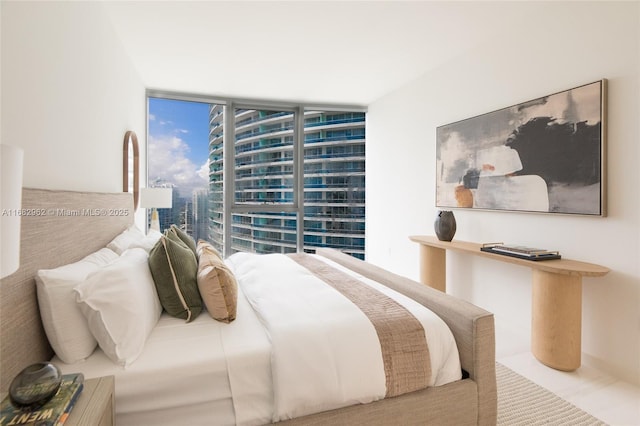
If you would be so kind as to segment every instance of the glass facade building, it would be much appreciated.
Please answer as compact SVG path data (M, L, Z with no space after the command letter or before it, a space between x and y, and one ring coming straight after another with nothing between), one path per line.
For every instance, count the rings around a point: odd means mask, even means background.
M244 251L263 253L288 253L297 251L298 215L290 209L278 210L278 206L292 206L294 198L295 117L293 112L251 109L233 109L234 136L233 145L233 157L234 204L243 206L242 211L231 212L231 220L224 219L224 151L225 109L223 105L212 104L210 108L209 159L209 223L208 236L210 241L222 251L226 224L231 227L231 252ZM303 238L305 251L312 252L318 247L332 247L360 258L364 258L365 220L365 113L359 112L304 111L304 186L303 197L304 211ZM258 206L271 206L268 212Z

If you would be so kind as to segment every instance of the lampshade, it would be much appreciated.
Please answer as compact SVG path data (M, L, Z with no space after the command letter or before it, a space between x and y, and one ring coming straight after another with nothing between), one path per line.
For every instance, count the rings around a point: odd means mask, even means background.
M157 208L172 208L172 188L142 188L140 191L140 206L144 208L152 208L151 216L150 229L160 231L159 219L158 215Z
M20 238L22 182L23 158L23 149L3 144L0 147L0 182L1 186L0 203L0 220L1 224L0 231L1 248L0 257L0 278L10 275L18 269L20 258Z
M144 208L172 208L172 188L142 188L140 191L140 206Z

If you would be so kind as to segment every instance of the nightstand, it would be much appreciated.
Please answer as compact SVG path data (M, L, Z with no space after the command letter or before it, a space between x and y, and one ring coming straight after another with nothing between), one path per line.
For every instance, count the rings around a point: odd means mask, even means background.
M115 410L114 393L115 383L114 376L105 376L100 378L85 379L83 390L75 404L64 426L81 426L85 425L100 426L115 426Z
M85 379L83 389L70 414L64 426L115 426L115 403L114 398L115 380L113 375L89 379ZM0 400L4 399L7 393L2 391L0 394Z

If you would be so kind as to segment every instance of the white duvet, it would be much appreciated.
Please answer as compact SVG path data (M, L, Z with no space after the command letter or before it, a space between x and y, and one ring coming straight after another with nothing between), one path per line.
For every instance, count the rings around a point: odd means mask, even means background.
M274 403L272 420L277 421L360 403L366 403L383 398L386 393L386 382L381 350L376 330L364 313L344 296L290 258L281 254L263 255L236 253L227 260L242 287L244 293L267 331L272 344L272 372ZM319 258L335 267L351 274L400 303L419 320L425 330L430 352L432 375L429 385L436 386L460 379L459 357L453 336L444 322L431 311L407 297L352 272L324 258ZM233 386L235 371L230 367L230 380Z

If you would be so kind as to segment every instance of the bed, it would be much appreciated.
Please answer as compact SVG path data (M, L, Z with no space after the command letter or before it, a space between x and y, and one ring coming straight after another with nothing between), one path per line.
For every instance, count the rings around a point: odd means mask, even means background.
M149 336L142 354L132 365L122 368L114 365L99 349L85 362L76 365L89 377L111 374L116 375L116 414L118 422L124 424L150 424L171 414L180 414L187 424L255 424L238 412L240 405L255 406L256 400L273 398L269 392L263 390L274 377L269 369L247 370L271 362L270 335L263 333L247 338L251 325L262 324L263 316L252 316L253 300L241 291L238 300L238 313L232 332L202 313L189 325L188 331L180 333L182 341L173 347L203 346L202 352L220 352L219 338L225 338L223 346L228 352L253 353L255 358L216 358L218 363L203 359L196 359L209 374L198 377L193 368L179 365L162 366L164 374L158 374L158 364L176 357L163 345L176 327L185 324L164 314ZM451 332L458 354L462 378L443 385L434 386L364 403L357 402L337 408L291 415L271 418L284 425L329 424L483 424L495 424L497 408L493 316L480 308L331 249L319 249L317 255L324 261L366 280L372 280L428 308L439 316ZM133 207L132 195L23 189L23 208L28 211L53 212L45 215L22 216L21 268L14 274L3 279L0 286L2 339L1 388L6 390L13 375L28 364L46 359L56 359L43 329L36 293L34 276L38 270L54 268L74 262L100 249L132 224L133 214L116 214ZM199 392L198 379L226 383L227 389L238 388L238 383L249 384L233 398L223 391ZM155 400L148 388L161 388L168 371L173 373L173 396L162 395ZM202 332L217 336L206 343L202 343ZM74 213L87 211L106 212L98 215ZM60 363L62 370L77 368ZM251 342L251 350L247 352L245 342ZM194 402L194 394L203 400ZM148 410L137 408L148 404ZM195 358L201 353L193 349ZM159 352L169 356L158 357Z

